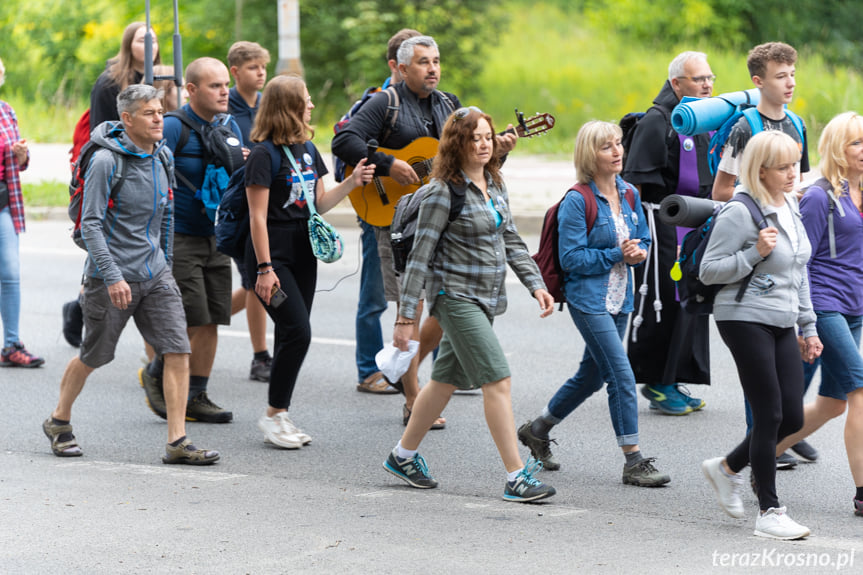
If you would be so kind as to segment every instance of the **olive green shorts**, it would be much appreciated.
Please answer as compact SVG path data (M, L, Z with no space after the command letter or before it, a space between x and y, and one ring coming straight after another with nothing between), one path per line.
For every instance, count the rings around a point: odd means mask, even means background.
M434 363L431 376L433 380L450 384L460 389L476 389L487 383L496 382L511 375L505 355L493 330L493 322L476 303L455 299L445 295L438 295L431 313L439 321L444 333L440 344L438 356Z

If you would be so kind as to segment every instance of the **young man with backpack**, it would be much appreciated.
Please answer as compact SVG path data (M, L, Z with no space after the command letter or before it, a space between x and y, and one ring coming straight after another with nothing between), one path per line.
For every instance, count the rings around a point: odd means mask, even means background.
M170 154L161 154L163 130L161 93L151 86L132 85L119 94L117 106L122 123L104 122L93 131L93 141L99 146L86 173L82 197L81 236L87 252L82 300L86 333L79 355L69 362L61 380L58 405L41 427L51 443L52 452L59 457L82 456L70 423L72 407L91 373L112 360L118 340L128 320L133 318L144 337L164 359L164 399L169 441L162 459L164 463L200 465L212 464L219 459L219 452L195 448L187 438L185 430L190 345L183 316L182 301L171 273L173 223L173 202ZM112 191L112 180L116 177L117 161L121 156L127 167L122 185Z
M222 409L208 398L207 387L218 344L218 325L229 325L231 314L231 259L216 250L214 227L202 189L207 175L214 173L214 144L209 136L217 136L216 128L228 126L233 134L222 143L228 146L242 146L242 135L236 123L228 114L230 76L227 67L217 59L205 57L195 60L188 65L185 72L189 103L178 109L195 128L191 128L178 116L166 115L164 125L165 144L174 152L177 184L174 194L176 218L175 228L173 273L181 292L191 348L189 398L186 415L189 420L213 423L226 423L232 421L232 412ZM157 357L141 374L141 381L146 393L149 406L157 415L164 417L164 400L161 383L162 362ZM239 158L223 158L221 163L240 162Z
M230 72L234 80L234 85L229 92L229 110L240 129L246 146L251 147L250 133L260 104L261 92L266 82L267 74L266 66L270 61L270 53L256 42L241 41L233 44L226 55ZM269 382L272 359L267 347L266 334L267 326L265 309L254 293L254 283L248 278L245 265L241 258L234 258L241 280L241 287L232 292L231 311L233 316L245 308L253 355L250 367L249 379L265 382Z
M707 162L709 135L684 136L673 130L670 120L671 111L683 97L705 98L711 96L715 78L704 53L689 51L677 55L669 65L668 78L650 108L634 127L626 157L623 179L639 187L653 242L645 265L635 268L635 285L646 287L647 293L636 292L636 313L632 318L628 354L637 382L644 384L640 393L650 400L650 407L669 415L684 415L704 407L705 401L680 391L679 383L710 384L708 316L696 316L683 311L676 297L675 283L669 275L677 259L677 249L683 237L676 227L662 224L656 215L660 202L669 195L676 194L698 197L709 197L713 181Z
M733 195L739 172L740 157L749 139L757 132L763 130L780 130L791 136L799 144L802 156L800 163L801 182L803 174L809 171L808 145L805 123L785 107L791 102L796 84L795 71L797 52L792 46L779 42L771 42L754 47L748 54L747 65L753 83L760 91L760 100L756 107L758 114L754 118L756 126L746 117L739 117L730 132L727 140L722 146L722 152L712 191L712 199L725 202ZM755 129L760 119L761 129Z
M779 130L789 135L797 142L801 152L798 181L802 181L805 173L810 170L808 154L808 141L805 122L785 107L791 102L796 84L795 74L796 70L797 52L792 46L779 42L771 42L756 46L748 53L747 66L753 83L760 91L760 100L756 107L757 115L752 112L750 117L743 115L737 118L723 146L712 192L713 200L726 201L732 197L739 173L740 160L742 153L751 137L760 131ZM818 456L818 451L803 439L792 447L793 451L808 461L814 461ZM783 453L777 459L777 468L788 469L797 466L797 459L789 453ZM746 403L747 426L751 428L751 410Z

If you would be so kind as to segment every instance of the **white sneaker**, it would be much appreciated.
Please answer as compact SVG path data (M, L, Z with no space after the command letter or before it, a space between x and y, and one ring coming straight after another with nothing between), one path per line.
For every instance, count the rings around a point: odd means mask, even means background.
M769 538L783 540L792 540L804 538L810 535L810 530L806 527L799 524L789 517L786 513L786 506L776 508L771 507L757 517L754 535Z
M265 413L258 421L258 427L264 433L265 441L269 442L286 449L295 449L300 448L303 444L302 439L294 432L292 428L285 425L284 421L287 417L286 412L281 412L272 417L268 417Z
M298 437L301 441L303 445L310 444L312 440L311 436L310 436L297 427L295 423L289 418L287 412L282 412L276 416L282 416L283 424L292 433Z
M735 474L729 477L722 469L723 456L703 461L702 466L703 473L717 494L720 506L730 516L734 518L742 518L744 514L744 508L741 496L743 477L739 474Z

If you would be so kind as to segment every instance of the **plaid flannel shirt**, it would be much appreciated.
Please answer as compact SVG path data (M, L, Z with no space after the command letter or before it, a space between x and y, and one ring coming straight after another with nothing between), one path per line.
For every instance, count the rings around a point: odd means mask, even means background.
M459 217L448 224L451 196L448 186L444 182L432 180L430 189L420 206L414 243L407 265L401 288L400 315L414 320L421 291L425 285L429 311L433 308L435 299L441 291L450 297L475 303L490 317L501 314L506 310L507 302L504 285L507 263L513 269L521 282L532 294L538 289L546 289L539 270L518 233L508 206L508 198L505 186L498 187L489 177L487 191L502 219L500 226L496 226L495 219L478 188L468 180L464 207Z
M0 154L2 154L3 170L3 178L8 189L10 211L16 233L19 234L25 231L25 222L23 202L19 173L20 170L25 170L29 164L29 154L24 164L19 166L17 158L13 152L12 145L21 139L17 123L17 118L12 108L5 101L0 101Z

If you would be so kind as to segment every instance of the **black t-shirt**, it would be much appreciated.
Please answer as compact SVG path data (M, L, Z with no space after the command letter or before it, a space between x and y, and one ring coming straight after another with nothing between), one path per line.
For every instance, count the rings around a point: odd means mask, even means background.
M296 174L281 146L277 146L281 162L275 181L272 176L271 154L266 146L254 146L246 162L246 186L262 186L269 189L269 197L267 222L275 224L288 222L298 219L307 219L311 216L306 200L306 190L314 195L318 180L329 172L314 144L309 144L314 153L310 154L305 144L294 144L289 147L301 172L305 185L301 184L300 175Z

